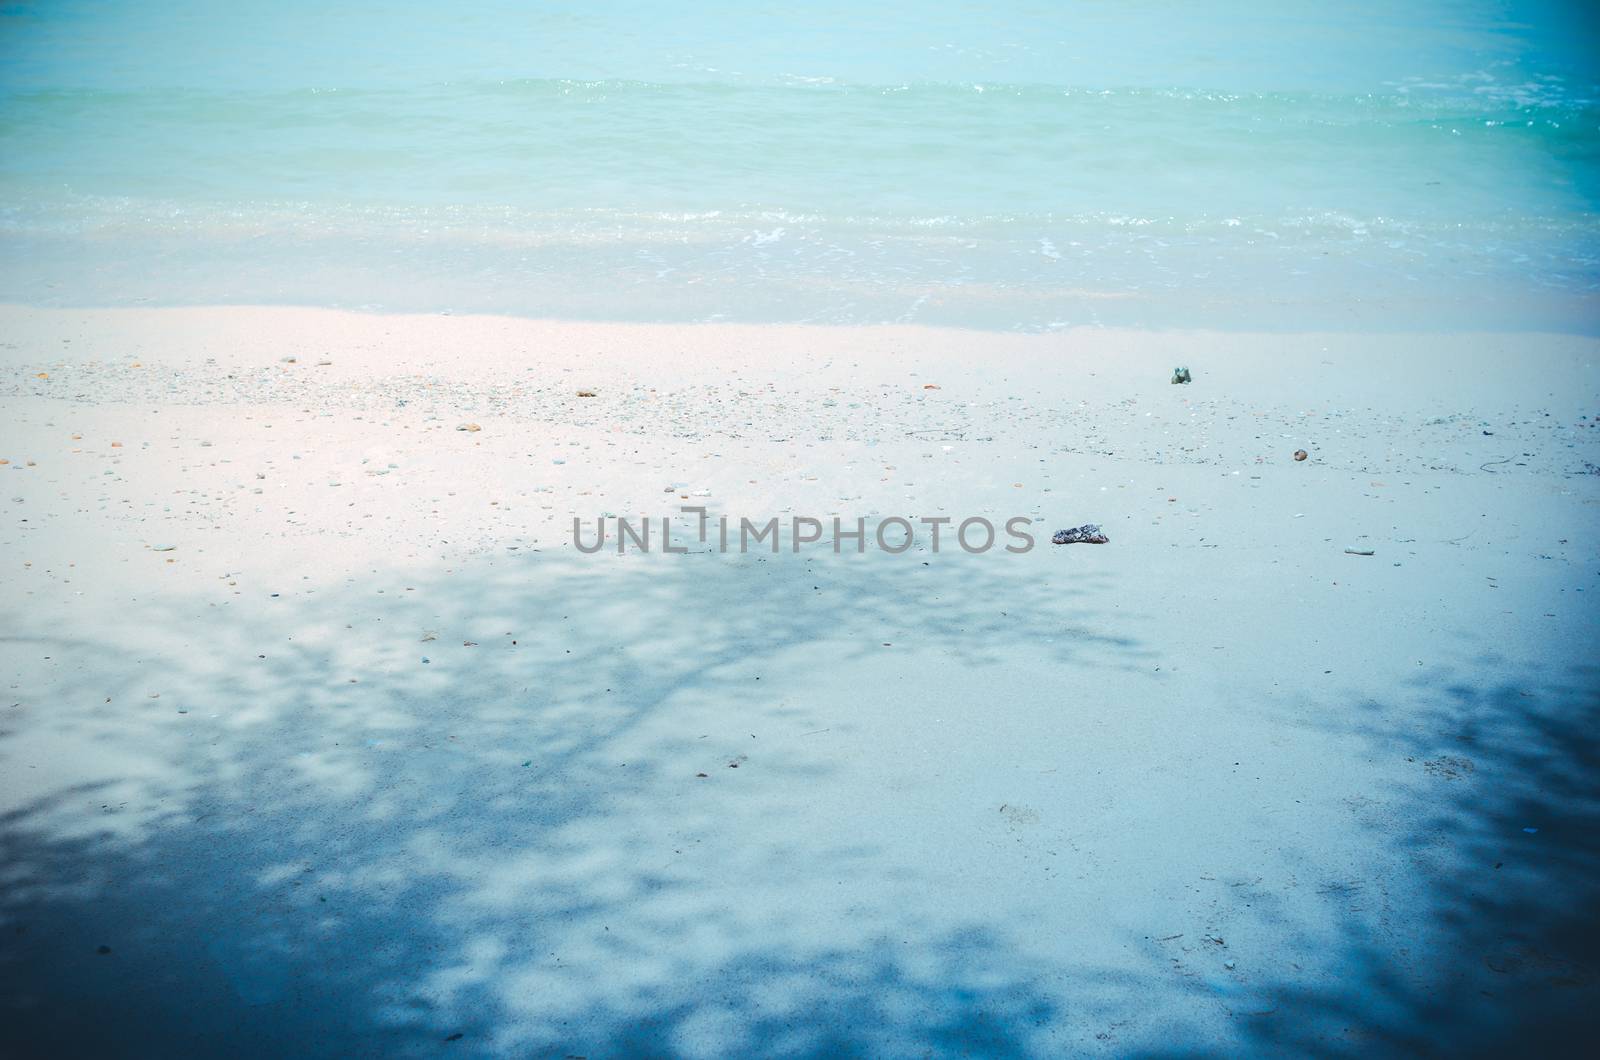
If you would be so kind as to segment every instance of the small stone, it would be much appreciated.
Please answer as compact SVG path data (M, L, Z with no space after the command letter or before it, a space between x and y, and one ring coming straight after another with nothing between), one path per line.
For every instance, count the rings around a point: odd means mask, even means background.
M481 427L475 423L464 423L455 428L459 431L470 432L477 432L481 430Z
M1052 543L1057 544L1085 543L1094 544L1103 544L1108 543L1109 539L1102 531L1098 524L1085 524L1077 528L1059 530L1052 536Z
M1308 453L1302 449L1294 451L1293 458L1296 462L1304 462L1308 457Z
M1180 384L1186 384L1190 383L1192 378L1190 371L1187 367L1176 367L1173 371L1171 383L1175 385Z
M592 390L579 390L576 395L580 398L593 398L597 396L596 392Z

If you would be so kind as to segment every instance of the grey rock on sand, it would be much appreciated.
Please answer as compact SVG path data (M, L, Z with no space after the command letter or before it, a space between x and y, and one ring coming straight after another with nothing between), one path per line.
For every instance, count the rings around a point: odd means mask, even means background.
M1076 528L1059 530L1052 536L1052 543L1057 544L1085 543L1094 544L1101 544L1108 543L1109 538L1101 531L1101 527L1097 524L1085 524Z

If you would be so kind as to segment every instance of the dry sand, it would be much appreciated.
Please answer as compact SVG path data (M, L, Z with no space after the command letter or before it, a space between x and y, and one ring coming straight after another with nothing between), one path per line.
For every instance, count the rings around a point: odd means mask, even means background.
M1025 337L927 329L603 325L286 309L52 310L0 308L4 699L0 704L0 1018L24 1046L134 1053L459 1054L911 1055L1413 1050L1552 1028L1600 1001L1591 917L1595 894L1600 342L1556 335L1294 335L1083 331ZM573 516L670 515L686 503L739 517L1032 516L1040 545L1025 555L904 554L580 555L570 546ZM1050 547L1051 530L1100 522L1109 545Z

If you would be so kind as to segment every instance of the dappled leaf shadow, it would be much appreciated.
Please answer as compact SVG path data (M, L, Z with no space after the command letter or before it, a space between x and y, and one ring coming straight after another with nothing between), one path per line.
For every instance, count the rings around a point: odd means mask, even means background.
M1157 693L1152 654L1086 605L1112 588L1045 568L972 557L590 557L543 555L482 559L426 575L384 570L337 588L237 603L232 595L163 598L129 619L162 631L162 643L47 639L56 667L24 699L48 698L5 741L52 737L130 764L75 785L64 782L0 821L0 970L8 1051L25 1055L211 1053L238 1055L923 1055L1040 1056L1083 1051L1438 1054L1569 1046L1594 1020L1600 707L1591 670L1552 684L1485 658L1355 710L1314 703L1304 721L1378 755L1408 758L1412 779L1365 825L1404 870L1348 891L1288 835L1273 838L1283 864L1310 868L1314 903L1241 874L1220 881L1272 951L1236 971L1206 939L1128 940L1133 960L1113 968L1028 944L1036 931L1070 931L1072 912L1043 925L945 875L941 830L965 811L961 780L928 785L924 773L960 764L918 757L919 729L937 719L1004 725L1007 704L983 700L984 687L1071 699L1102 674L1138 671ZM984 807L1007 844L1030 825Z
M1400 843L1409 863L1410 915L1425 918L1426 949L1408 953L1348 920L1338 952L1328 958L1343 972L1338 987L1309 990L1289 984L1275 985L1279 1018L1244 1022L1250 1040L1272 1051L1353 1052L1392 1055L1589 1055L1600 1027L1600 670L1578 666L1564 680L1512 670L1500 658L1479 659L1470 672L1501 679L1489 688L1436 672L1397 692L1395 703L1368 702L1357 712L1317 712L1317 723L1360 735L1378 754L1402 754L1414 767L1414 782L1397 795L1395 815L1404 825L1381 840Z
M1032 965L979 909L923 919L934 878L909 854L883 858L886 821L829 800L847 772L855 792L903 768L862 734L894 688L853 687L854 700L804 701L805 682L819 667L872 676L887 652L971 671L1041 660L1070 668L1131 667L1141 652L1078 608L1088 586L1045 583L996 562L957 557L933 566L905 558L651 557L626 560L546 555L478 562L428 577L384 573L339 590L257 601L165 599L138 617L192 647L149 657L112 644L53 643L61 665L43 730L128 752L153 766L52 793L0 823L6 878L0 905L6 1033L20 1053L389 1055L457 1051L531 1054L1036 1055L1058 1026L1065 1002L1050 970ZM918 723L915 702L887 707L906 726ZM93 812L107 824L92 833L73 825ZM872 877L871 893L852 895L852 881Z

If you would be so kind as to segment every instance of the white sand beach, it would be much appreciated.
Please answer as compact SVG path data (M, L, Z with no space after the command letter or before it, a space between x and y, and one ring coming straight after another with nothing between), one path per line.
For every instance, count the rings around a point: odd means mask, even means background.
M5 1019L29 1044L73 1042L80 1054L475 1055L1066 1055L1432 1052L1555 1035L1600 1000L1594 933L1600 481L1600 340L1556 334L1296 334L1074 329L1030 335L896 327L575 324L485 316L401 316L290 308L50 309L0 308L0 600L5 608L0 711L0 960L16 985ZM1032 518L1032 551L791 552L578 553L572 518L674 516L687 504L738 519ZM1100 523L1108 544L1051 546L1051 532Z

